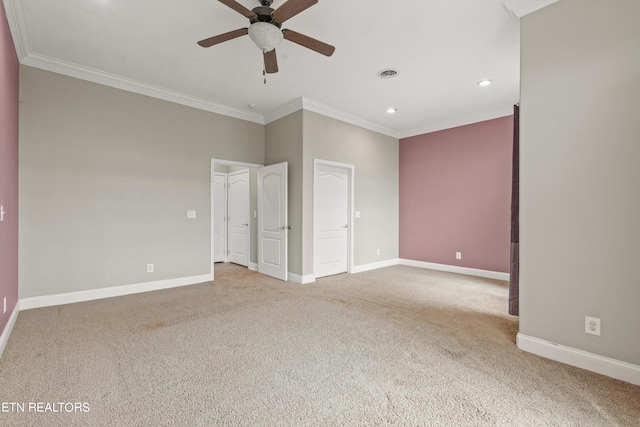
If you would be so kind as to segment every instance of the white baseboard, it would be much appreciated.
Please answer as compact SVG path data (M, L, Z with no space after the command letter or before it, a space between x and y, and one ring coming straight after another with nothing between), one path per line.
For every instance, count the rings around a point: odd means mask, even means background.
M487 278L504 281L509 281L510 274L506 273L486 270L464 267L455 266L419 261L404 259L400 259L400 264L403 265L448 272Z
M354 274L386 267L400 264L400 260L397 258L394 259L386 260L378 262L367 264L355 266L351 267L351 273Z
M248 269L254 271L258 271L258 268L257 263L252 263L250 262L248 266Z
M194 276L156 281L129 285L97 289L42 296L25 298L20 300L20 309L22 310L66 304L133 294L190 285L209 281L213 280L211 273L203 275Z
M516 342L519 349L553 360L573 366L591 371L640 386L640 366L609 358L558 344L518 333Z
M310 283L315 282L315 276L311 275L304 275L302 276L294 273L288 272L288 281L290 281L301 284L306 284Z
M6 346L10 335L17 319L18 314L20 310L20 300L16 304L2 333L0 336L0 357L1 357Z

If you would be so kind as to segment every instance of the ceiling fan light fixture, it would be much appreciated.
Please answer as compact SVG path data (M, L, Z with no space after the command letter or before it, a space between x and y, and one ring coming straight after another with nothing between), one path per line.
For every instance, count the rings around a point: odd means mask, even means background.
M255 22L249 27L248 32L251 39L259 49L266 53L274 49L283 39L283 33L278 27L270 23L264 22Z

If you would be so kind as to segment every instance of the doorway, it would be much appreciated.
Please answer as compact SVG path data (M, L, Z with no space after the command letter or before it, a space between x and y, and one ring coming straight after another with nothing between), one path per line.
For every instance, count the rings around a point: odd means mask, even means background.
M353 222L352 218L353 204L353 197L354 165L326 161L315 159L314 164L314 275L317 278L343 273L351 272L353 256Z
M287 194L287 162L266 167L256 164L215 159L211 159L211 274L215 279L215 262L231 262L283 280L287 280ZM278 253L272 253L278 241ZM274 186L274 182L279 182L279 186ZM278 267L277 275L273 267ZM257 227L259 222L262 228ZM277 223L277 227L271 226Z

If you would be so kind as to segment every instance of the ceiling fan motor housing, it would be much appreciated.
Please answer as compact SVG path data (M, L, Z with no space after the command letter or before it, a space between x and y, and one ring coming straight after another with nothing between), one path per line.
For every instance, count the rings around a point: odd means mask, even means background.
M282 24L272 17L273 9L267 6L259 6L252 10L257 16L257 18L252 18L251 21L252 25L255 22L267 22L272 24L281 29Z

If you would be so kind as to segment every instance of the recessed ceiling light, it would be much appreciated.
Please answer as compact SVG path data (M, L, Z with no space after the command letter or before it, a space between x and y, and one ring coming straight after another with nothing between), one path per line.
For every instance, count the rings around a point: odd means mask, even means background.
M388 108L386 111L387 113L392 114L396 112L397 112L397 108Z
M248 103L248 107L252 109L253 109L258 105L254 103L250 103L249 105Z
M489 79L485 79L480 81L477 83L479 86L487 86L491 84L492 82L493 81Z

